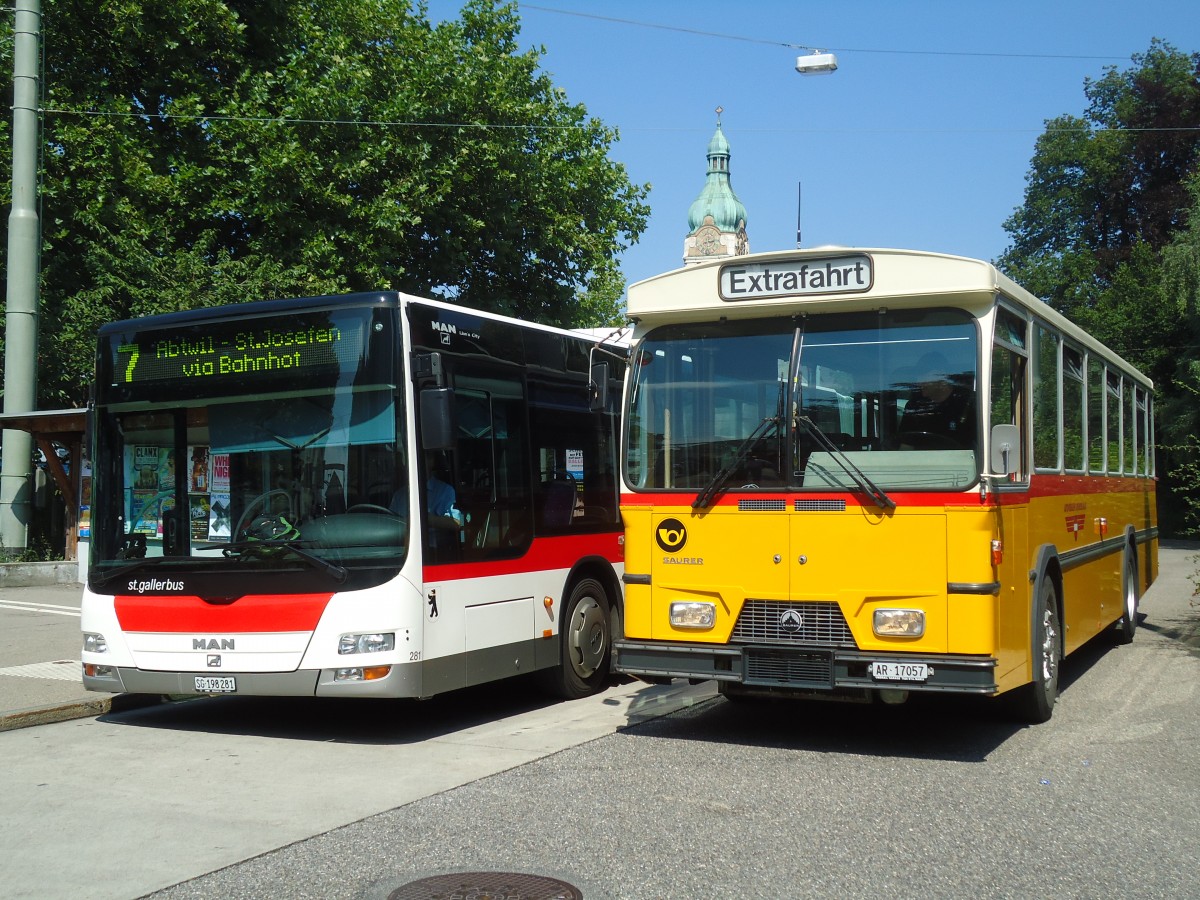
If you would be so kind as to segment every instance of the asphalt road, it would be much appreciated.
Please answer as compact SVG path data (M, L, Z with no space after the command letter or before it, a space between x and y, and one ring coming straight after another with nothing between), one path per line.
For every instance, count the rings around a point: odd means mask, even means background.
M729 704L705 686L671 692L622 684L589 701L548 704L510 688L472 691L420 703L328 705L306 701L204 700L1 734L0 897L132 897L158 889L155 898L370 898L432 896L405 892L413 881L453 876L469 886L484 872L558 879L586 898L769 897L1200 897L1200 611L1191 600L1195 550L1163 550L1160 579L1143 600L1141 626L1132 646L1090 645L1066 662L1059 705L1051 722L1030 728L1008 722L987 702L932 697L897 708L819 703Z

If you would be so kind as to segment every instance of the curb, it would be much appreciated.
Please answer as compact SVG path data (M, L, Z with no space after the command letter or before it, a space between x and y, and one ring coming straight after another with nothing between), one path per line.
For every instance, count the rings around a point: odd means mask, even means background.
M83 700L42 707L35 707L7 712L0 714L0 733L22 728L83 718L97 717L111 713L119 713L161 704L168 701L166 697L159 695L135 694L119 694L109 697L99 697L93 700Z

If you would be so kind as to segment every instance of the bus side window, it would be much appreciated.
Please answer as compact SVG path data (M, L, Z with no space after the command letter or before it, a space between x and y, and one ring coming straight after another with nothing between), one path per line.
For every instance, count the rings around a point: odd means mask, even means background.
M1011 481L1021 481L1028 469L1025 451L1023 406L1024 392L1025 358L1008 348L996 345L993 350L990 422L989 428L998 424L1010 424L1016 426L1021 437L1017 443L1019 448L1018 457L1011 462L1007 478Z

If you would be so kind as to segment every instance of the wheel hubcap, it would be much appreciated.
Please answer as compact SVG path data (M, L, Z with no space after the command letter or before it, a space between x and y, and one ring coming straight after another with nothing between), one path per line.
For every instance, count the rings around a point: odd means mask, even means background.
M1057 672L1057 633L1053 613L1049 608L1044 611L1043 625L1042 664L1044 681L1048 684L1052 684Z
M582 600L575 609L570 626L569 641L574 669L583 678L589 677L598 669L604 658L607 647L607 635L605 617L601 606L594 598L588 597Z

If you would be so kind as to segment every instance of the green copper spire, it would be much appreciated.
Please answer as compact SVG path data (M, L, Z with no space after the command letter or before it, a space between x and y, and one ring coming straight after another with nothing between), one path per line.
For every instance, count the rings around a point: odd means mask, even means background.
M721 126L720 117L721 110L718 106L718 118L716 130L709 143L707 152L708 166L705 186L688 211L689 233L693 233L704 224L707 216L711 216L714 224L721 232L734 233L744 226L746 219L746 210L731 187L729 166L730 148Z

